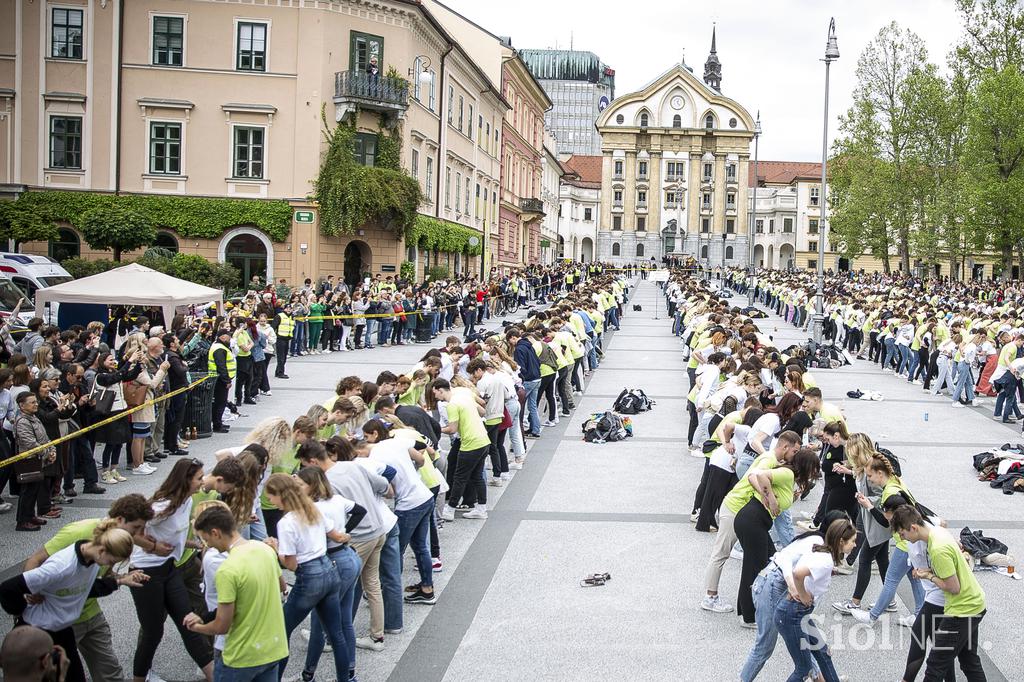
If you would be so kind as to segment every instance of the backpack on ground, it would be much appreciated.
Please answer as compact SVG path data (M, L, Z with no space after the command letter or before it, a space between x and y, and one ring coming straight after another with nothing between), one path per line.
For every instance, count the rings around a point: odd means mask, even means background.
M624 388L615 401L612 408L617 413L629 415L651 410L656 402L647 397L642 389L628 389Z
M637 312L641 312L642 310L642 305L640 304L634 304L633 307L633 311Z
M610 411L602 413L591 414L582 425L583 438L586 442L599 443L620 441L632 436L632 424Z

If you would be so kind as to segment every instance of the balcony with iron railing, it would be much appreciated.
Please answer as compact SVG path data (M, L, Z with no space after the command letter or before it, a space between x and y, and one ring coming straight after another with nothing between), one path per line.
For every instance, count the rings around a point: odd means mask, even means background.
M702 203L700 209L701 215L710 215L713 211L713 205L710 203Z
M528 221L535 219L545 217L544 205L542 200L535 198L522 198L520 201L520 209L523 220Z
M638 201L636 208L637 212L646 213L648 210L648 205L646 201Z
M623 211L623 200L613 200L612 209L614 211L619 212Z
M334 102L336 106L336 119L340 121L343 116L358 109L370 110L392 115L401 119L408 108L409 84L405 79L387 77L356 70L349 70L335 73L335 85Z

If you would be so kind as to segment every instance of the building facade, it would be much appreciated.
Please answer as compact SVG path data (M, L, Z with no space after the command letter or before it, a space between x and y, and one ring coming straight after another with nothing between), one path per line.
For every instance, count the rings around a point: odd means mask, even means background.
M753 173L750 179L751 194L749 199L754 231L754 267L817 269L821 216L821 163L810 162L761 161L758 165L757 208L753 210ZM825 268L839 268L839 255L832 251L826 241L825 248Z
M699 80L685 64L674 65L642 90L618 98L598 117L597 126L603 140L602 192L597 259L621 262L689 255L712 267L746 264L748 256L747 214L749 164L754 121L745 107L720 93L721 67L716 55L709 84Z
M543 138L544 134L544 114L551 106L551 101L510 44L506 43L504 61L502 65L502 93L511 106L504 117L502 132L502 193L499 214L499 240L495 265L505 270L540 262L540 224L544 216L544 206L541 196L542 173L544 162Z
M254 221L224 224L218 234L197 236L185 230L161 229L158 245L238 265L246 282L251 274L294 282L332 272L355 280L364 273L395 272L405 258L423 267L440 263L454 270L479 271L483 264L466 253L436 253L409 243L384 221L366 223L347 235L326 237L320 230L319 207L309 199L325 148L324 128L339 122L355 125L355 159L364 165L376 165L383 135L399 132L402 169L418 181L423 195L419 213L475 232L482 241L498 217L502 120L509 107L497 85L421 3L410 0L263 3L222 0L40 0L5 3L0 10L0 180L8 197L39 190L286 203L294 211L291 223L273 232ZM58 241L86 257L110 257L87 247L76 226L64 220ZM24 243L25 252L48 253L53 243ZM458 202L447 200L447 177L458 181Z
M544 153L541 186L541 197L545 214L541 222L540 242L541 250L541 263L546 264L552 264L558 257L558 222L560 218L560 194L562 182L567 172L559 160L555 151L555 141L549 131L545 131L543 145Z
M558 233L559 257L586 262L594 261L597 238L597 227L601 221L601 184L603 161L603 156L574 155L566 159L563 164L567 171L561 190L561 201L558 216Z
M601 155L601 138L595 126L596 119L614 98L615 71L602 62L598 56L589 51L525 49L520 51L521 57L552 101L552 108L545 116L546 124L557 140L557 152L561 155Z

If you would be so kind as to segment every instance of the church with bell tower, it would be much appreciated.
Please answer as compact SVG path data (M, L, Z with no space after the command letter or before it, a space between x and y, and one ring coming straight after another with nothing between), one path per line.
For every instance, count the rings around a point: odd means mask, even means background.
M595 123L602 137L602 202L598 232L598 259L622 264L666 257L692 256L711 267L745 265L748 257L748 178L755 120L738 101L722 93L722 66L717 49L717 28L713 26L710 49L701 80L684 60L674 64L641 90L618 97L600 115Z

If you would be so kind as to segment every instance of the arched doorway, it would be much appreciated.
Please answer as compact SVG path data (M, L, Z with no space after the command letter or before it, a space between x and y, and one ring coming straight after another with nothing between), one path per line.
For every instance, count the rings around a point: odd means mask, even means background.
M565 258L565 239L563 235L559 235L557 239L557 248L555 256L555 260L557 260Z
M163 248L174 253L179 253L179 245L177 240L172 233L165 231L159 231L153 245L157 247Z
M851 266L849 258L844 257L840 257L838 263L838 267L840 271L845 272L849 272ZM935 276L939 276L939 271L936 271ZM1017 278L1015 275L1015 279Z
M767 257L765 265L766 268L775 268L775 260L774 245L769 245L767 252Z
M80 256L81 242L76 232L68 228L60 228L57 233L57 237L49 242L49 257L59 263L69 258L76 258Z
M594 257L594 247L592 239L588 237L584 237L581 243L581 247L580 260L583 262L592 262Z
M241 272L241 282L249 283L254 275L265 281L268 273L268 251L262 240L254 234L248 233L242 233L236 235L226 242L224 254L224 262L233 265Z
M794 248L792 244L781 244L779 251L779 269L789 270L794 264Z
M756 267L761 268L765 267L764 260L764 246L759 244L754 246L754 263Z
M372 253L370 247L364 242L356 240L347 243L344 253L344 279L346 284L353 289L362 282L364 274L369 273L372 265Z

